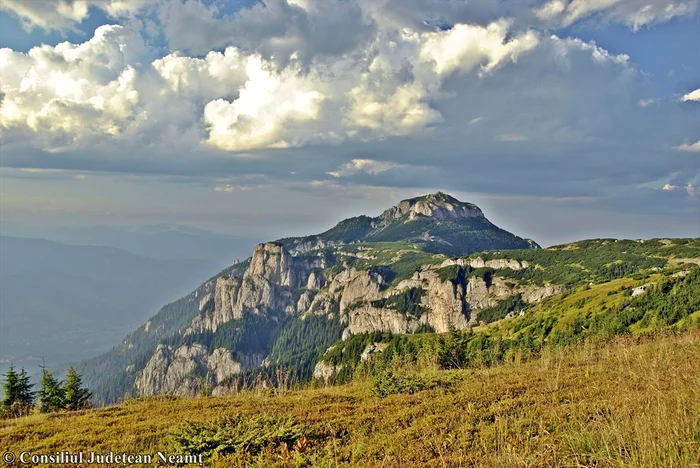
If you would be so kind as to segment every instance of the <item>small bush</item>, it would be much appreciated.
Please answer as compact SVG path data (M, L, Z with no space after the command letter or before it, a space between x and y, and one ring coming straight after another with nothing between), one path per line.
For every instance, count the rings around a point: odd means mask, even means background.
M391 372L387 372L376 377L372 383L372 393L380 398L384 398L393 394L412 394L428 388L428 384L424 379L416 375L397 375Z
M462 375L449 372L442 371L436 374L406 374L400 375L391 371L377 375L372 382L371 392L381 399L393 394L413 394L425 390L440 388L446 389L451 387L462 379Z
M228 416L202 423L186 421L172 436L177 453L184 454L201 454L208 458L215 454L222 455L237 453L256 455L264 450L292 447L300 440L306 441L309 431L292 417L276 417L262 414L253 417L233 416Z
M432 325L428 324L422 324L412 333L416 334L431 333L435 333L436 331L434 327Z

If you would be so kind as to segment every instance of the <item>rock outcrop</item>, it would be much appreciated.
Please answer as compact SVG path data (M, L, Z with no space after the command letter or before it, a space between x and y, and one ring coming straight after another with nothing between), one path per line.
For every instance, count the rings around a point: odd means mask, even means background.
M452 265L469 266L473 268L482 268L505 269L519 270L529 267L530 263L526 261L521 261L513 259L501 259L485 260L480 257L471 259L469 258L447 259L440 266L444 267Z
M381 331L398 334L415 332L420 326L428 326L440 333L466 328L476 321L476 312L520 292L525 302L536 302L563 291L563 287L549 284L542 286L516 284L497 276L491 278L469 277L462 283L441 279L436 267L428 266L391 287L377 270L346 268L327 278L322 269L323 261L320 257L306 256L299 258L292 256L280 244L270 243L257 246L248 266L242 276L220 276L200 299L201 314L193 320L186 333L215 332L222 324L242 318L247 314L264 314L284 312L301 316L319 314L333 317L336 313L344 327L343 338L366 332ZM136 380L136 389L140 395L167 393L187 395L194 394L205 384L217 394L227 393L225 381L243 370L259 366L265 362L266 355L234 355L222 347L209 354L203 345L195 343L190 346L173 347L160 344ZM462 259L445 261L441 266L458 264L480 267L520 269L527 267L528 263L515 260ZM391 298L412 291L420 291L420 314L408 314L393 308ZM325 363L318 363L313 372L314 377L326 380L339 370ZM381 346L368 352L381 352Z
M326 381L331 378L334 374L342 369L343 365L337 366L323 361L319 361L315 366L313 372L313 376L314 378Z
M262 356L237 356L238 360L234 359L231 352L224 348L217 348L209 355L206 348L202 345L196 343L190 346L181 346L175 349L170 346L161 344L145 366L137 375L135 385L138 394L142 396L165 394L192 396L208 388L219 393L216 389L228 379L246 369L258 366L262 363Z
M388 347L388 343L384 343L378 342L380 343L370 343L363 351L360 357L361 363L369 360L373 354L377 354L381 353Z
M247 313L266 314L272 311L283 311L293 315L296 311L298 303L293 291L310 282L314 284L322 284L324 280L321 274L310 277L314 270L324 265L322 258L294 258L280 243L265 243L256 246L252 257L242 277L221 277L216 279L213 306L202 310L201 314L192 323L186 333L200 333L206 331L216 332L219 326L232 320L240 319ZM206 304L212 305L209 299Z
M374 222L373 227L380 229L400 219L407 218L410 220L420 216L430 217L438 221L442 221L447 219L458 220L463 220L476 217L480 218L484 218L483 212L475 205L468 203L461 202L454 198L441 192L437 192L423 197L402 201L397 205L383 212Z

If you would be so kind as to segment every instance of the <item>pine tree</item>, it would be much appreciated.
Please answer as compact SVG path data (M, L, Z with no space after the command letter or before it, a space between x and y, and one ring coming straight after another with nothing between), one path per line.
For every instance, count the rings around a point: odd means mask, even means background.
M92 395L89 389L82 387L82 380L80 376L76 371L73 366L70 366L67 376L66 383L64 389L64 396L65 408L69 410L75 410L89 407L89 401Z
M51 373L47 369L44 364L42 367L42 374L41 387L39 392L40 412L47 412L56 411L64 407L64 390L62 386L62 382L57 381Z
M28 413L34 401L34 393L32 390L33 385L30 381L30 379L23 367L18 374L15 369L12 363L9 369L5 376L5 380L3 387L4 397L2 403L3 410L8 414L19 416Z
M12 405L17 399L19 394L19 382L18 375L14 368L14 364L11 364L6 374L4 374L5 380L3 385L3 389L4 397L2 403L3 409L9 409Z
M31 389L35 386L31 382L29 376L24 368L22 368L18 376L18 387L19 389L18 400L22 406L28 408L32 406L34 402L35 396L35 392Z

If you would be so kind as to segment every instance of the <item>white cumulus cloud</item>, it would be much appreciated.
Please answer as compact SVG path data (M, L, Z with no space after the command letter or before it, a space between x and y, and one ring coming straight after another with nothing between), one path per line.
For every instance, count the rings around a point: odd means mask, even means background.
M421 38L422 44L420 54L423 60L435 62L435 69L438 74L448 74L458 70L462 72L469 72L478 66L481 74L488 73L505 61L516 61L518 56L536 47L539 41L538 35L531 30L506 40L512 21L500 20L485 27L459 24L450 30L423 34Z
M91 7L100 8L113 17L129 16L152 4L153 0L3 0L0 4L0 10L8 11L19 18L26 29L37 27L47 30L61 30L72 29L88 17Z
M527 171L527 186L509 181L504 190L575 192L589 194L610 183L636 185L664 179L682 187L692 180L694 166L675 152L674 145L698 139L696 122L679 103L665 98L654 102L654 112L640 108L652 104L653 87L626 54L612 54L596 44L523 27L517 15L444 25L435 18L423 26L406 19L421 9L419 1L391 2L374 11L363 2L338 6L314 0L294 3L270 2L269 10L256 6L240 13L219 18L194 0L183 3L159 3L152 8L169 8L187 24L189 14L211 15L212 36L205 28L195 47L183 35L182 50L164 51L146 44L134 26L102 26L85 43L36 46L26 54L6 49L0 50L0 135L3 139L3 160L25 168L23 148L40 149L44 152L71 151L71 164L104 165L121 170L216 174L228 170L241 175L256 171L301 181L328 179L341 183L363 177L375 182L400 176L400 183L416 187L429 183L495 190L502 179L492 173L499 168ZM325 14L351 17L352 29L318 33ZM243 17L266 29L250 30L241 39L221 25L237 25ZM236 191L239 183L218 180L208 186L219 192ZM51 155L44 164L60 167L62 155ZM681 145L677 150L698 151L699 143ZM636 168L610 181L621 166ZM565 13L574 4L562 1ZM367 177L400 168L381 177ZM667 177L679 172L679 182ZM440 1L425 0L437 8Z
M700 89L697 89L693 91L682 96L681 100L685 102L690 101L700 101Z
M604 20L624 23L634 30L657 23L665 22L677 17L690 17L698 11L699 3L694 0L679 0L675 1L659 0L549 0L534 9L536 16L548 24L563 27L567 27L578 21L595 15L600 16Z
M120 26L102 26L97 29L93 38L82 44L61 43L54 47L46 46L35 47L26 54L15 52L9 49L0 49L0 67L3 71L0 81L0 90L4 95L0 109L0 128L23 127L30 130L49 147L70 146L96 138L120 136L138 117L137 112L141 96L138 90L138 71L134 67L144 48L139 37Z
M319 119L324 95L315 88L313 82L302 76L294 70L280 74L266 68L259 57L250 57L246 66L248 79L241 89L239 97L231 102L224 99L219 99L209 102L204 109L204 119L209 128L208 143L218 148L226 150L244 150L268 147L285 147L300 145L306 136L313 138L313 133L307 133L305 123Z
M348 177L362 173L374 175L396 168L403 166L396 163L384 161L379 161L368 159L353 159L353 160L345 164L335 171L329 172L330 175L337 178L342 177Z
M684 144L677 146L676 147L677 150L687 152L700 152L700 141L690 144Z

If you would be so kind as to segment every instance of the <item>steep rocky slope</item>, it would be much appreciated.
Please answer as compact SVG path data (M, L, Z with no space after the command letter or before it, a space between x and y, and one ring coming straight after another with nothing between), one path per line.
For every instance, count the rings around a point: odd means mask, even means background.
M435 250L449 242L451 250L473 231L483 242L484 232L472 230L474 219L486 227L488 222L478 208L440 193L404 201L375 218L354 218L321 235L259 244L249 259L210 279L171 311L164 311L124 341L118 349L81 367L106 402L125 395L150 395L163 393L189 395L201 392L225 394L239 387L243 381L263 372L270 381L284 374L295 380L331 376L335 371L319 361L331 344L368 332L403 334L432 332L443 333L526 312L529 307L576 284L624 276L644 269L665 267L668 259L648 253L658 247L632 241L628 244L586 244L532 251L536 244L511 235L505 242L499 229L491 229L491 252L474 253L465 246L457 258ZM466 226L459 236L437 239L429 233L446 223ZM668 249L667 256L700 257L696 245ZM514 243L526 250L508 250ZM401 232L406 238L392 237Z
M474 276L457 281L441 277L440 265L427 265L390 287L390 280L380 270L356 268L341 260L331 266L324 255L293 257L280 243L265 243L256 247L248 267L241 276L226 276L217 278L213 290L200 300L202 307L179 339L168 345L160 344L136 379L136 389L141 396L162 393L191 394L196 384L192 376L200 377L218 393L223 391L220 385L243 370L265 364L264 353L256 353L251 350L212 346L217 333L227 324L235 324L244 333L249 333L246 318L253 316L263 319L263 326L274 327L289 319L303 319L314 315L339 320L343 327L342 338L366 332L379 331L400 334L416 332L420 328L441 332L465 328L476 321L475 311L492 305L514 294L524 293L525 300L534 302L563 291L561 286L549 284L507 287L499 276L486 279ZM408 302L414 302L410 311L403 309ZM503 265L518 265L517 260Z

